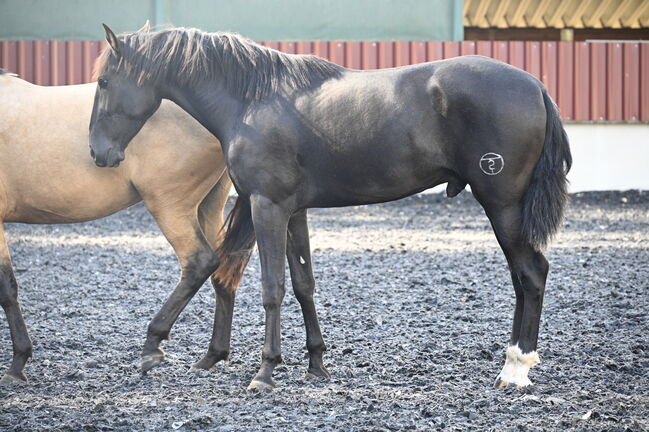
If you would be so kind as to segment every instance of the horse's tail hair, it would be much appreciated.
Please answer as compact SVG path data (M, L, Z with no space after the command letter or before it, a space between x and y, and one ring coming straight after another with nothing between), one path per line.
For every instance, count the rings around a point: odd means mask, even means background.
M568 198L567 187L568 182L566 176L572 166L572 159L567 136L560 119L558 109L544 88L542 92L546 113L546 131L544 145L539 159L534 169L530 183L523 199L522 224L522 232L525 239L537 250L543 249L557 232L563 220L565 206Z
M219 266L211 278L215 280L234 291L237 287L242 277L255 245L256 239L251 213L250 203L248 199L243 197L239 196L236 201L223 226L225 233L223 240L217 248L216 252L220 259Z

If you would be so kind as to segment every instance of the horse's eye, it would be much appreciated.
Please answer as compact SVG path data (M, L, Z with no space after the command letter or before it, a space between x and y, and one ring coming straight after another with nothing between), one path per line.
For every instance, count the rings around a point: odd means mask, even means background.
M108 82L107 80L103 78L99 78L97 82L100 88L106 88L108 84Z

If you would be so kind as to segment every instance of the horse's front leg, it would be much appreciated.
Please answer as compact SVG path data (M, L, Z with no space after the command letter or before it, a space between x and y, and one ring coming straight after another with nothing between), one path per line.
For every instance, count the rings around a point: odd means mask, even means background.
M18 286L13 271L9 252L5 238L3 226L0 223L0 303L6 315L9 325L13 348L13 358L12 363L9 369L0 380L0 385L16 382L26 381L27 379L23 371L26 363L32 355L32 344L23 317L18 299Z
M274 369L281 361L281 342L280 309L285 292L285 259L288 221L291 212L267 198L254 194L250 199L252 218L257 240L261 266L262 292L263 304L266 316L265 325L265 341L262 353L262 365L250 384L247 390L273 388L275 385L272 379L272 373Z
M309 361L308 376L329 379L330 375L324 366L322 357L326 347L320 329L316 310L313 298L315 283L312 272L309 239L306 210L302 210L291 217L288 228L287 255L293 288L302 310L306 330L307 348L309 352Z

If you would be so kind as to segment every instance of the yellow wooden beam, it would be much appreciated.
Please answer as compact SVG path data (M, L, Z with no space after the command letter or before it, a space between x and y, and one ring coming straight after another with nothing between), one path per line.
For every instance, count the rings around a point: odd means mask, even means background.
M604 25L609 28L620 28L623 26L620 19L622 15L629 6L632 5L633 0L623 0L613 11L610 15L603 18L602 20Z
M570 17L564 19L567 27L574 28L585 28L584 18L584 14L589 7L595 8L595 4L596 4L598 0L576 0L577 6Z
M476 11L474 17L474 25L481 27L488 27L489 24L486 18L486 13L490 4L491 4L491 0L480 0Z
M472 26L471 16L469 12L471 6L472 0L464 0L463 10L464 22L464 26Z
M564 28L566 25L563 19L564 14L567 9L573 2L569 0L562 0L554 12L547 21L547 25L550 27L560 28Z
M533 13L531 17L527 20L528 26L533 27L542 28L547 26L547 25L544 19L544 15L550 5L550 1L546 1L539 3L536 9Z
M592 11L591 15L588 20L584 20L587 27L596 28L602 28L603 26L602 17L605 11L609 4L606 0L601 0L600 4Z
M642 23L640 22L640 18L649 11L649 1L645 1L640 1L640 3L631 13L624 21L626 26L632 28L638 28L642 27Z
M509 20L510 25L514 27L526 27L529 25L525 18L525 14L532 0L520 0L519 4L512 15Z
M500 1L493 15L489 20L492 27L506 28L509 27L506 17L506 13L512 0L500 0Z

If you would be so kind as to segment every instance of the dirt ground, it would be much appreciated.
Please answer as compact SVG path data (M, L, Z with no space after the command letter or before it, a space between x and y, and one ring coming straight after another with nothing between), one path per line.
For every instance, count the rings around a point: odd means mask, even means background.
M543 315L539 351L542 362L529 373L535 385L526 389L493 389L492 383L503 363L515 300L505 261L482 211L467 191L453 200L432 193L382 205L310 211L313 257L317 288L316 303L328 348L325 360L333 379L328 382L306 380L305 338L299 305L289 289L283 305L283 364L276 371L277 390L252 394L245 389L258 367L262 345L263 320L257 256L252 259L236 300L231 361L208 372L190 373L190 365L200 358L210 338L214 303L212 289L206 284L179 319L166 346L167 360L144 377L139 372L139 355L148 322L175 284L178 272L174 254L141 204L107 219L79 225L45 226L10 225L7 229L25 315L34 344L34 357L27 367L30 383L0 388L0 430L20 431L261 430L298 431L318 429L331 431L452 430L524 431L528 430L649 431L649 192L585 193L573 196L565 228L546 255L551 265ZM11 346L6 319L0 315L0 366L9 366Z

